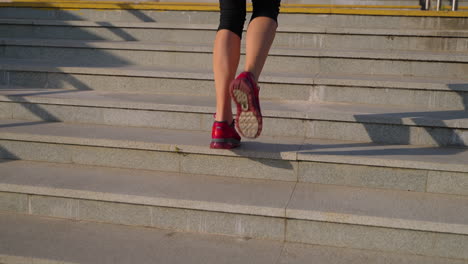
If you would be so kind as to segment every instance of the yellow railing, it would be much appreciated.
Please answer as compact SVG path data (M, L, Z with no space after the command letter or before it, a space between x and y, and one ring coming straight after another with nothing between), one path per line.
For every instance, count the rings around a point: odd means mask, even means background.
M107 9L113 9L117 10L122 9L172 11L219 11L219 5L216 3L191 3L185 2L181 3L169 2L148 2L118 1L69 0L12 0L0 1L0 7L20 7L43 8L66 9L98 9L102 10ZM468 11L450 12L438 12L434 10L422 11L420 6L382 6L360 5L317 5L295 4L282 4L281 9L282 13L326 14L344 14L367 15L411 16L433 16L456 17L468 17ZM251 5L248 5L248 11L252 10ZM468 9L463 7L459 9Z

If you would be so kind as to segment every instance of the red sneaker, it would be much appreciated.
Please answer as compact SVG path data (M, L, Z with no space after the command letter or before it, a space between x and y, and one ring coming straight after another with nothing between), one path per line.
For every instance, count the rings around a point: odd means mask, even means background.
M255 82L252 73L248 72L242 72L236 79L231 82L230 87L230 94L237 106L236 127L241 135L248 138L255 138L259 136L262 130L262 117L259 100L259 88Z
M215 121L212 128L212 140L209 148L216 149L231 149L240 146L241 138L235 129L234 122L230 125L225 121L221 122Z

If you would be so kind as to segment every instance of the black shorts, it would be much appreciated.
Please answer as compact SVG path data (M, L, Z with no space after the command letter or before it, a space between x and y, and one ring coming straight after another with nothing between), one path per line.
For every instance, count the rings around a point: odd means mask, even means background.
M220 22L218 30L225 29L232 31L240 37L242 37L242 33L246 17L246 0L219 0L221 13L220 14ZM268 17L272 19L277 23L277 19L279 12L280 4L281 0L252 0L253 7L253 11L251 21L257 17Z

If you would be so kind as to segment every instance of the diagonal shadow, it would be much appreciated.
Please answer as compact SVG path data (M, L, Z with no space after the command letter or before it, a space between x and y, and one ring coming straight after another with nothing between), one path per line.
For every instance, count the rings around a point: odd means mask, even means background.
M67 93L88 90L93 90L93 89L78 79L70 75L66 75L62 80L56 80L55 86L60 87L60 81L65 83L74 88L57 91L37 92L21 96L17 95L7 96L9 99L18 103L25 109L40 119L46 121L60 121L60 119L39 105L30 102L23 96L41 95L57 93ZM117 56L105 51L101 51L95 56L99 57L100 65L121 65L130 64L129 62ZM124 40L131 41L136 41L137 39L130 34L117 27L112 27L110 22L97 22L98 24L103 26ZM126 4L119 4L122 8L143 22L156 22L156 20L143 12L142 11L133 9ZM56 9L51 5L51 10L56 10L61 13L59 16L71 21L75 20L76 21L83 20L82 18L64 10ZM71 60L66 57L60 57L60 61L59 64L66 64L66 66L76 65L81 66L82 64L88 58ZM16 83L24 83L24 80L16 80L13 78L2 78L8 80L3 82L4 87L9 88L13 88ZM81 31L76 33L80 35L86 35L93 39L99 39L100 37L77 27L73 27L74 30ZM42 85L50 89L50 82L47 82ZM42 88L35 85L28 85L36 88ZM49 78L51 74L47 72L47 78ZM4 71L4 74L10 74L10 72ZM0 44L0 46L5 47L5 44ZM46 1L41 3L47 5ZM59 68L54 69L58 70Z
M63 80L69 85L72 85L74 89L66 89L54 91L42 91L38 92L37 90L33 93L23 94L25 93L14 95L16 94L4 96L9 99L9 103L19 104L21 106L26 110L32 114L37 118L44 121L55 122L60 122L61 120L56 116L38 104L33 103L29 101L26 97L36 95L58 94L67 93L73 93L81 91L88 91L93 89L87 85L79 80L71 76L67 75ZM7 83L7 87L10 87L9 83ZM10 90L16 90L15 88ZM7 90L6 88L1 90Z
M395 145L386 145L371 143L322 143L317 143L313 144L309 143L299 144L283 144L279 142L271 143L252 141L242 143L241 148L230 150L235 154L266 166L281 169L290 170L294 170L293 162L301 160L286 160L282 158L282 153L289 152L307 155L340 156L353 157L369 157L416 156L420 157L441 156L453 156L462 153L468 152L468 148L456 148L452 147L448 148L430 147L410 147ZM252 157L250 151L266 152L265 158Z
M93 90L93 88L71 75L65 73L58 67L75 65L80 66L89 58L70 58L63 55L50 53L51 57L59 59L53 64L57 66L52 71L44 72L13 70L4 70L0 71L0 89L11 89L38 88L57 89L57 91L34 92L20 95L10 95L6 96L11 102L6 102L19 105L40 121L26 121L18 123L1 124L0 129L5 128L19 126L32 126L49 122L60 122L61 120L55 115L40 105L28 101L26 96L76 92ZM126 65L131 63L111 53L101 50L95 49L94 55L100 59L95 61L96 63L103 62L101 65ZM114 34L127 41L136 41L137 39L125 31L117 27L112 27L110 23L106 22L97 22L97 24L105 27ZM0 143L0 162L4 162L8 160L21 159ZM127 12L144 22L155 22L157 21L139 10L135 10L127 9ZM101 37L78 27L70 27L77 35L89 37L91 39L102 39ZM60 10L60 15L55 14L53 15L72 21L84 20L82 18L64 10ZM51 6L50 9L33 10L35 12L43 12L48 13L58 11ZM6 54L6 43L0 43L0 51ZM25 80L25 73L30 76L31 80ZM38 80L37 76L42 74L43 79ZM28 54L24 55L24 59L28 59ZM57 77L57 73L64 74ZM9 8L9 10L15 10L15 8ZM42 62L48 62L47 58ZM32 27L35 25L27 25L26 26ZM50 38L50 36L46 36L43 38ZM0 66L3 64L0 59ZM88 49L84 52L88 53ZM40 36L35 38L41 38Z
M130 34L128 33L124 30L118 27L115 27L111 24L113 23L105 22L95 22L98 24L105 27L107 29L114 34L119 37L123 40L128 41L138 41L138 39L134 37Z
M256 163L260 163L269 167L273 167L278 169L293 170L294 168L292 161L287 160L282 158L282 153L290 152L294 152L300 149L302 144L281 144L276 142L274 143L267 143L255 141L248 141L242 143L240 147L230 150L232 152L241 157L246 158ZM259 152L265 155L258 155Z
M157 22L155 19L147 15L143 12L141 10L133 9L127 4L118 4L119 6L143 22Z
M411 118L415 124L421 124L419 117L422 113L415 112L411 113L397 113L378 115L356 115L356 120L361 122L365 125L372 142L382 142L382 133L376 130L374 124L369 124L369 118L373 119L377 119L389 116L396 119ZM331 144L318 146L314 145L310 146L306 145L302 146L295 144L268 143L254 142L245 143L245 148L233 151L240 155L247 152L249 148L261 149L275 146L283 151L292 151L301 147L305 150L310 149L328 149L341 148L342 146ZM463 101L464 110L438 111L433 111L434 116L440 115L445 118L435 125L442 128L448 126L442 121L449 120L448 115L453 115L452 119L457 118L466 118L466 111L468 103L467 88L468 84L449 84L450 88L458 92ZM61 121L56 116L39 106L27 101L27 99L16 96L14 98L19 101L20 105L35 115L40 119L46 121ZM76 92L84 90L91 90L93 89L72 76L68 76L62 80L74 88L73 90L54 91L53 93L61 93ZM117 64L124 65L130 63L112 54L100 51L101 57L106 64L111 65ZM154 22L157 20L138 10L127 9L127 12L138 18L143 22ZM110 31L125 40L132 41L137 39L120 28L108 27ZM398 144L409 144L411 135L409 129L398 134L399 139ZM427 126L426 131L432 136L439 146L446 146L447 142L446 138L442 139ZM392 151L382 150L382 155L397 155L398 150L393 149ZM256 161L271 166L279 166L262 159L251 158ZM281 152L269 151L273 158L281 159ZM355 143L357 144L344 144L350 147L365 147L369 144ZM68 16L69 20L83 20L83 19L70 13ZM360 151L360 153L367 153L368 150L357 150L345 153L358 155L356 151ZM285 165L283 164L281 168L294 169L290 163ZM411 155L418 155L423 152L415 150L410 151ZM460 142L463 140L456 135L452 142ZM97 22L103 25L111 25L106 22ZM408 155L407 149L401 149L406 152L404 153ZM11 86L11 82L6 85ZM87 35L92 33L85 32ZM47 94L52 92L43 92ZM93 37L99 38L98 35ZM56 70L61 71L57 67ZM75 64L72 61L71 65ZM455 148L454 152L458 151Z
M70 75L65 75L61 78L56 76L52 85L49 79L53 73L49 72L46 73L28 72L32 75L42 74L46 76L46 82L26 82L21 74L16 75L15 72L24 73L25 71L20 72L18 71L3 70L4 75L1 79L3 87L1 89L19 89L16 85L20 85L21 89L26 87L43 88L51 88L51 85L60 90L52 91L37 92L19 95L10 95L6 96L10 101L16 103L39 119L44 121L61 122L59 118L39 105L28 101L25 96L76 92L83 91L94 90L78 79ZM119 65L129 64L129 62L108 52L100 51L98 57L108 65L120 64ZM137 40L135 38L123 30L116 27L105 27L125 40ZM144 22L155 22L155 20L138 10L127 9L127 11ZM70 60L66 57L60 57L60 62L54 63L58 66L61 64L66 64L69 66L76 64L80 65L79 60ZM82 20L80 17L60 9L60 12L65 12L61 16L65 16L69 20ZM76 34L87 35L94 39L98 39L99 37L77 27L73 27L74 30L82 30ZM112 24L105 22L96 22L101 25L107 26ZM59 89L65 86L73 88L71 89ZM0 47L5 48L5 44L1 42ZM58 67L53 71L61 72ZM34 122L28 122L24 124L34 124ZM45 1L42 3L48 5Z
M0 124L0 128L14 127L25 126L37 125L44 124L48 123L48 121L27 121L29 122L14 123L4 124Z
M370 156L368 157L377 156L427 156L454 155L468 151L468 149L462 148L444 148L442 152L439 147L424 147L410 148L402 147L398 148L397 145L381 145L376 149L359 149L359 144L355 147L349 145L345 147L341 146L341 144L329 145L305 144L302 149L300 153L306 154L323 155L346 156ZM353 148L347 150L342 148ZM334 147L337 150L333 150Z
M459 96L462 102L463 108L466 111L468 111L468 83L455 83L451 84L448 84L447 87L456 92Z
M20 158L16 155L10 151L4 146L0 143L0 163L4 162L8 162L14 160L19 160Z
M449 84L446 86L458 95L461 105L461 110L431 110L420 112L404 112L396 113L374 114L354 115L356 121L362 123L368 135L373 143L404 144L412 144L412 126L406 125L402 125L405 119L409 119L416 126L423 128L428 136L429 135L435 144L442 147L447 146L468 146L468 142L457 133L455 128L448 126L446 122L449 120L464 119L468 120L468 84ZM396 125L377 124L378 120L391 118ZM468 128L465 127L460 130L468 131ZM429 127L427 123L428 119L431 122Z

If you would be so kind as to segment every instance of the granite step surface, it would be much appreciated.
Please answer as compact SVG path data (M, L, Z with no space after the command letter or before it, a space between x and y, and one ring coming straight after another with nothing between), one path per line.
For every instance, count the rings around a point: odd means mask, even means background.
M468 222L465 216L468 212L468 197L460 196L362 188L278 181L245 179L169 173L163 173L81 166L3 160L0 164L3 172L0 181L1 199L7 208L20 209L16 212L83 220L151 227L190 232L209 233L303 243L377 250L383 250L440 257L467 259L466 248L468 237ZM356 239L365 241L354 243Z
M432 77L415 77L396 75L364 75L336 73L332 74L284 74L266 71L261 75L260 84L262 91L261 98L279 100L295 100L317 102L335 102L392 105L410 105L433 108L466 109L468 100L468 79L464 78ZM55 89L90 90L113 92L171 94L212 96L214 91L212 70L204 69L145 66L81 67L64 66L60 64L33 60L12 60L4 59L0 65L0 89L44 88Z
M0 19L0 38L71 39L77 40L114 41L136 41L165 42L178 44L183 43L189 43L212 44L217 28L217 24L181 24L149 22L132 23L116 22L72 21L47 20L7 19ZM425 50L461 52L468 50L468 31L464 30L408 29L380 29L311 27L280 26L277 31L273 47L335 49L404 50Z
M264 179L353 186L360 186L411 191L467 195L468 177L468 151L463 148L448 148L421 146L395 145L384 145L347 141L263 136L254 141L245 140L240 148L232 150L217 150L209 149L210 136L208 132L134 127L77 124L52 122L3 119L0 124L0 158L18 160L42 161L69 164L77 164L198 174L233 177Z
M20 215L8 213L1 213L0 241L6 241L10 243L0 243L0 262L5 263L46 263L50 264L67 263L143 263L211 263L232 264L236 263L295 264L308 263L312 260L316 263L331 263L335 264L371 262L376 263L382 262L393 264L465 264L467 261L443 258L439 258L365 250L319 246L263 240L234 238L227 236L205 235L181 232L80 221L73 221L43 217Z
M345 74L388 74L423 77L428 76L433 77L437 76L449 78L466 78L468 71L468 53L464 52L406 51L384 51L294 48L275 48L270 51L268 60L265 66L265 71L299 74L334 73L339 72ZM54 40L40 39L2 39L3 48L0 57L7 59L31 59L48 61L63 64L63 66L91 66L148 65L162 67L169 65L173 67L184 67L208 70L212 68L212 45L192 44L156 43L101 41ZM242 54L241 66L245 58Z
M7 19L61 20L68 21L85 21L128 22L151 22L181 24L206 24L217 25L219 22L219 12L188 11L169 11L161 12L158 10L140 10L136 9L132 10L107 10L85 9L72 10L62 9L47 9L4 7L0 9L0 17ZM404 28L419 29L466 30L467 18L461 17L421 16L422 17L390 15L392 16L379 15L377 16L367 15L345 14L330 14L326 13L310 14L292 14L284 13L280 15L280 26L292 26L309 27L312 25L321 27L342 28L372 28L399 29ZM250 13L248 13L247 20L250 19Z
M427 109L407 106L402 107L336 103L327 103L292 101L262 100L262 111L265 121L264 136L277 136L347 140L375 143L467 147L468 137L468 111L453 109ZM0 89L0 118L19 119L34 121L52 121L142 127L150 127L166 129L179 129L197 131L211 131L215 106L215 96L200 96L120 93L43 89L30 90L11 89Z

